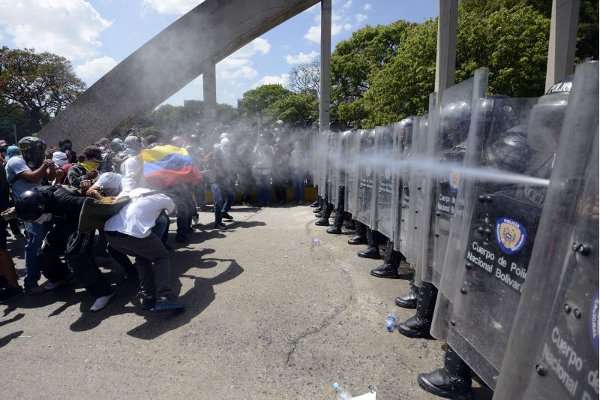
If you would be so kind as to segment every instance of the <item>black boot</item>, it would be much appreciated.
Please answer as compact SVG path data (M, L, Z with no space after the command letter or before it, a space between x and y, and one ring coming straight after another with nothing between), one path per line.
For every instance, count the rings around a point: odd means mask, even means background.
M326 232L329 234L341 234L342 232L342 231L341 227L337 226L333 226L333 227L328 228Z
M410 282L410 290L406 295L395 298L395 304L399 307L409 309L415 309L417 305L417 297L418 289L414 283L414 277Z
M346 230L350 231L354 231L355 229L355 225L353 220L349 219L345 220L343 225Z
M444 358L444 368L437 369L430 373L423 373L418 375L418 382L422 389L430 393L444 398L457 399L468 395L471 390L471 371L468 365L448 346Z
M367 244L366 231L366 226L360 222L356 221L355 224L355 229L356 233L353 237L348 240L348 244L353 245Z
M414 275L414 270L412 270L408 264L405 263L401 268L401 254L393 249L393 242L389 240L386 243L384 258L384 263L380 266L370 271L371 275L379 278L400 279L411 279Z
M370 246L367 249L358 253L358 256L362 258L377 259L381 259L381 256L378 247L374 247Z
M348 240L348 244L353 245L359 245L366 244L367 242L365 237L361 235L355 235Z
M358 253L358 256L363 258L378 259L382 259L379 251L378 242L378 233L371 229L367 228L367 232L366 234L367 238L368 248L365 250Z
M317 200L315 200L311 205L310 203L310 207L315 208L317 208L319 205L320 203L318 198Z
M404 336L412 338L431 338L430 329L437 297L437 290L432 284L424 282L417 295L417 303L415 315L404 322L398 325L398 331Z
M329 226L329 219L327 218L322 217L314 223L316 224L314 225L319 226Z

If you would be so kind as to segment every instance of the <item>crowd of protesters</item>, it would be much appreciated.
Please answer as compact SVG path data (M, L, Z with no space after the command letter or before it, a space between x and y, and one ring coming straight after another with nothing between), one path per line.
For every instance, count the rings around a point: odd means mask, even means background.
M228 229L224 221L232 220L231 208L236 200L248 205L261 206L284 204L287 200L287 189L292 188L294 202L302 203L307 180L305 156L309 134L305 132L294 135L277 123L273 128L260 134L231 129L204 135L192 134L172 137L153 135L143 136L131 129L125 137L104 138L85 148L77 155L70 140L61 140L56 147L49 147L42 139L32 136L23 138L15 145L0 144L0 291L0 301L8 301L22 295L34 295L55 290L66 285L80 285L93 299L90 311L98 311L106 307L115 295L115 290L100 271L96 258L111 257L111 265L120 267L125 282L135 283L138 288L137 300L144 310L159 312L178 312L184 309L172 287L169 235L171 216L176 222L175 243L188 243L194 230L215 229ZM172 178L167 185L158 185L148 177L149 166L143 155L153 149L183 154L192 164L198 180ZM25 240L24 252L25 270L24 279L20 281L13 261L7 245L9 227L14 241ZM211 210L207 203L211 203L215 221L206 227L199 224L199 212ZM178 163L168 154L162 162Z

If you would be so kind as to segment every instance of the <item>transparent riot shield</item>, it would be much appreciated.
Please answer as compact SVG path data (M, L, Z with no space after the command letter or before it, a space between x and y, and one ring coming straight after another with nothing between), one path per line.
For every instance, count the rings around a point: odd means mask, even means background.
M392 207L393 199L393 176L394 162L399 160L399 153L395 152L394 142L395 140L394 136L397 131L391 126L376 128L376 148L377 154L381 162L375 165L375 191L374 224L373 228L391 240L393 240L393 222L394 212Z
M350 160L349 157L349 152L352 142L352 138L356 132L349 130L343 132L338 135L337 149L335 153L334 161L336 165L335 169L336 173L334 180L336 189L334 197L334 206L337 208L340 204L344 208L335 212L343 212L347 211L346 194L346 177Z
M512 98L501 96L494 96L481 99L474 105L468 139L464 145L465 151L462 165L465 169L450 169L449 176L455 179L454 186L458 187L458 191L454 205L454 211L450 222L445 253L442 259L444 264L438 288L438 296L430 334L439 339L445 339L447 334L447 327L451 305L451 301L462 285L462 271L465 267L464 259L472 221L474 207L477 202L480 189L479 185L486 184L476 180L477 172L489 168L487 155L499 138L504 137L509 131L518 132L525 129L531 109L538 99L518 98Z
M466 242L462 268L456 268L455 278L460 282L455 293L448 293L452 304L448 319L447 342L487 385L494 388L511 329L515 311L518 306L537 230L546 191L543 181L549 178L555 157L567 102L568 93L543 95L531 109L517 110L520 120L527 121L526 125L517 125L496 136L482 149L483 167L498 171L476 182L472 198L477 199L473 203L470 225L464 235ZM521 174L530 178L520 181L509 174Z
M341 160L341 147L342 133L338 132L331 132L329 137L330 149L328 157L328 165L330 180L329 202L335 207L337 207L340 182L340 177L342 165Z
M316 182L318 187L318 193L322 198L326 198L327 192L326 184L327 168L327 154L328 150L327 133L325 132L321 132L317 134L315 142L315 147L313 150L314 158L316 162L316 170L317 178Z
M357 210L356 220L364 224L370 228L373 226L373 209L375 193L375 175L374 162L376 161L375 130L366 131L361 137L360 150L360 154L358 162L358 187Z
M325 159L326 167L326 194L327 202L331 204L335 204L334 200L337 191L335 187L335 182L336 170L337 166L335 162L335 157L337 149L338 139L338 133L329 131L326 134L327 149L326 154L326 161Z
M516 314L513 328L496 389L494 399L505 400L519 399L538 400L597 399L599 391L598 382L598 340L600 332L598 295L599 231L598 154L598 64L586 63L577 68L556 160L527 274L527 278L518 310L511 310Z
M393 212L392 220L394 225L393 230L394 251L399 251L406 259L408 251L407 248L407 243L409 232L409 220L410 216L409 207L410 200L409 179L409 166L408 162L411 156L413 129L415 122L415 117L409 117L393 125L394 132L394 153L398 154L399 162L393 170L392 206Z
M360 145L362 136L366 134L364 130L356 132L351 136L345 162L347 167L346 179L345 202L347 211L351 214L353 219L355 220L358 213L358 174L359 170L358 163L360 152Z
M445 90L436 105L430 111L430 123L428 134L426 157L436 164L430 169L430 173L425 182L423 188L426 205L424 211L424 220L431 222L424 226L422 239L423 243L422 252L423 262L422 279L438 287L442 276L444 265L444 258L450 230L450 224L454 214L456 199L459 189L457 171L451 167L443 168L444 165L462 166L471 122L472 110L476 102L483 97L487 89L488 70L484 69L478 69L473 77Z
M423 194L424 171L419 165L419 161L424 159L427 143L428 120L429 116L418 117L415 123L413 133L413 150L409 164L409 190L411 194L409 200L409 217L408 219L409 229L407 241L407 260L415 269L415 284L419 287L422 280L422 257L418 257L422 253L420 249L422 245L420 241L421 233L424 224L423 217L423 212L425 205L425 200Z

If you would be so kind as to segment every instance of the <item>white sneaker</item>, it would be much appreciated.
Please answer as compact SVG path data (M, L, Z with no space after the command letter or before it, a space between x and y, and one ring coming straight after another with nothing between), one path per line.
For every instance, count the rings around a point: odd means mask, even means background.
M91 312L96 312L101 310L106 307L115 294L111 292L111 294L97 298L93 304L90 309Z

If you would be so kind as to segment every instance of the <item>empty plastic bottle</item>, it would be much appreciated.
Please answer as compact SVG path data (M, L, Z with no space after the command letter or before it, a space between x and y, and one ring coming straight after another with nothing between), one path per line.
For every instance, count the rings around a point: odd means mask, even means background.
M350 400L352 399L352 395L347 391L342 388L338 383L334 383L332 386L336 393L336 400Z
M386 318L386 328L388 332L393 332L395 329L397 325L397 318L395 314L394 313L390 313Z

